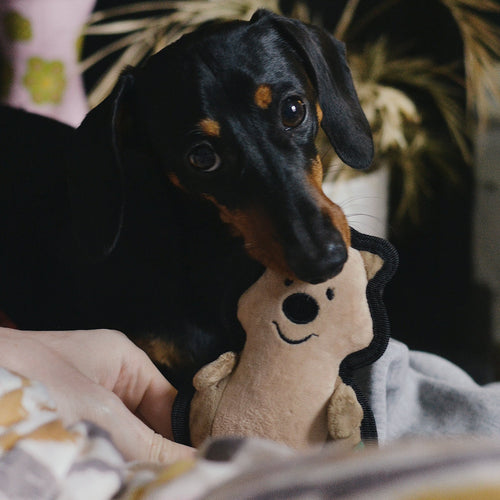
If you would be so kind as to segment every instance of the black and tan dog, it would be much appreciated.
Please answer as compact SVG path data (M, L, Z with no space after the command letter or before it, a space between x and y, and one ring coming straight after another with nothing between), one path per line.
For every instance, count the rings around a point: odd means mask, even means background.
M347 257L349 230L344 214L321 190L322 168L314 142L321 125L341 159L354 168L366 168L372 160L373 148L369 127L356 96L342 44L320 30L261 10L248 22L230 22L206 26L153 56L143 67L125 71L112 95L88 115L76 132L45 119L4 109L0 115L0 308L21 328L37 329L72 328L115 328L125 332L165 366L176 382L223 351L242 345L242 334L235 317L236 299L266 266L311 283L325 281L340 271Z

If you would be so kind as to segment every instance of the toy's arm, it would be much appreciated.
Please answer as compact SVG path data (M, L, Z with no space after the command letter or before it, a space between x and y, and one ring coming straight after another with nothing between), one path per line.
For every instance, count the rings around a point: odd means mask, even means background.
M196 374L193 379L193 385L196 391L191 402L190 413L190 434L192 446L199 447L207 437L211 435L212 430L212 426L222 394L237 363L238 359L238 355L233 352L226 352L211 363L201 368Z
M201 368L196 374L193 379L193 385L196 390L200 391L216 384L231 373L237 364L238 356L235 352L226 352L219 356L217 359Z
M338 376L335 390L331 397L328 407L328 427L331 438L335 440L348 440L354 446L361 441L361 437L360 428L363 417L363 411L354 391L351 387L343 383L340 377Z

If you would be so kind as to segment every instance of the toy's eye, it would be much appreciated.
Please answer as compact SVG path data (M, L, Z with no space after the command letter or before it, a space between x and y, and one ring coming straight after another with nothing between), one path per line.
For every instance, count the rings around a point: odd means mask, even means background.
M288 278L286 278L284 282L284 284L287 288L288 287L293 284L293 280L292 280Z
M305 117L306 113L306 106L300 98L296 97L289 97L282 103L281 112L281 119L284 126L288 129L296 127L302 123Z
M221 160L219 156L208 142L203 142L193 147L189 153L188 156L189 163L195 168L204 172L210 172L216 170L221 165Z
M326 296L329 301L333 300L334 296L334 290L330 288L328 288L326 292Z

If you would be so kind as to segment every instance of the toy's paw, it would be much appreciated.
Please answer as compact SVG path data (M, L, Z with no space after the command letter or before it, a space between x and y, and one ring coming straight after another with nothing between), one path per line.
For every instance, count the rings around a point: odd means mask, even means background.
M215 418L222 394L238 361L238 355L233 352L227 352L220 355L217 359L201 368L196 374L193 379L193 385L196 391L191 402L190 413L190 436L192 445L196 447L200 446L207 437L211 435L213 423Z
M352 387L345 384L340 380L331 398L328 409L328 426L331 437L335 440L349 440L354 445L358 444L361 440L360 430L361 422L363 418L363 410L357 399L356 395Z
M193 385L196 390L200 391L216 384L233 372L238 360L238 355L233 352L226 352L219 356L217 359L201 368L195 375L193 379Z

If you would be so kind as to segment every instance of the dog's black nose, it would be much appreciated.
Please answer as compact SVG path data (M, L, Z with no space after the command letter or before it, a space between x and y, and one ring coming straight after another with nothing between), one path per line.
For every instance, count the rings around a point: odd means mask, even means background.
M297 277L301 280L312 284L316 284L324 282L332 278L341 272L348 256L347 248L340 235L326 243L315 246L314 251L310 251L305 255L300 251L296 253L289 252L288 257L288 261L291 268Z
M282 309L286 317L292 322L296 324L304 324L311 323L317 316L319 312L319 306L316 300L311 296L305 293L295 293L286 298L283 303Z
M313 273L308 281L313 284L321 283L335 276L341 272L348 256L347 249L343 241L342 240L338 242L331 242L326 244L323 257L315 265L317 276L315 277Z

